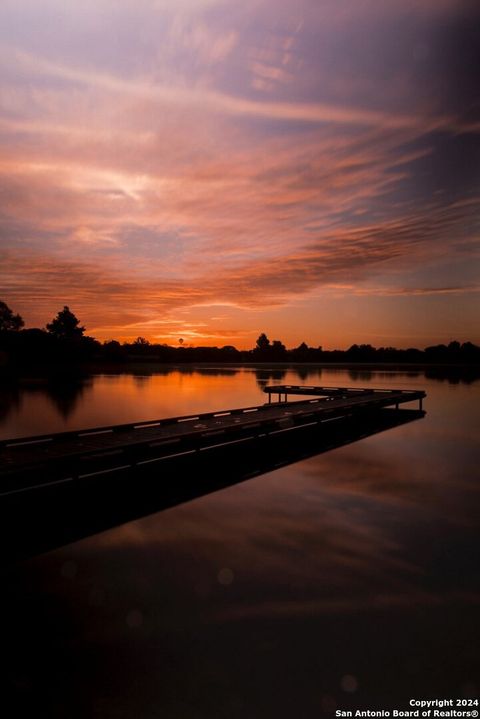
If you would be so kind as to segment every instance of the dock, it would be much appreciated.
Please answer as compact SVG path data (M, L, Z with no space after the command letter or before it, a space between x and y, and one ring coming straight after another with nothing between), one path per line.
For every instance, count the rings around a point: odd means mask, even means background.
M277 403L288 402L288 395L319 396L323 397L329 400L353 400L352 405L356 404L355 398L361 398L365 399L369 397L378 400L382 396L386 398L400 395L401 400L390 403L398 408L398 404L415 399L419 399L419 409L422 410L422 400L426 395L424 391L388 389L380 389L349 387L330 387L287 385L278 385L274 386L266 386L263 391L269 395L268 403L271 404L272 400L272 395L277 395ZM383 403L381 406L390 406ZM409 395L412 399L406 399Z
M264 391L268 396L268 404L134 423L92 428L46 435L0 441L0 498L13 493L26 492L48 483L68 482L130 469L160 462L168 458L201 452L212 448L230 446L238 442L291 432L310 426L322 424L354 414L363 414L387 407L397 408L405 403L418 402L420 411L425 392L420 390L368 389L282 385L265 387ZM287 401L288 395L311 397L298 401ZM278 396L279 402L271 401L274 394Z
M270 402L264 405L121 425L0 441L0 564L10 564L133 520L155 513L283 467L423 418L423 408L407 406L413 402L422 403L425 392L405 390L352 390L348 388L275 386L264 388ZM301 401L284 402L285 395L304 395ZM271 401L280 394L280 402Z

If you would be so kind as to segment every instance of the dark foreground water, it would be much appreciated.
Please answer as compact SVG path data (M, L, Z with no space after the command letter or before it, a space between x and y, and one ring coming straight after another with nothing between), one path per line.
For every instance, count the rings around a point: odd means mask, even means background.
M8 437L262 403L265 382L422 388L428 392L423 419L281 469L28 560L2 572L2 653L5 660L3 703L12 697L15 709L8 716L122 719L256 719L335 716L335 709L409 709L409 699L474 697L478 690L478 559L476 531L479 486L480 383L429 379L421 373L357 372L335 370L287 371L214 369L143 376L98 376L75 384L49 385L33 384L1 393L0 436Z

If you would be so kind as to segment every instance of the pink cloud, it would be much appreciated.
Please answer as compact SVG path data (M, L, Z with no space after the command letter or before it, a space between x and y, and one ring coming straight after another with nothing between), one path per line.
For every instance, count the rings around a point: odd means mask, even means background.
M4 293L36 322L45 322L60 301L76 303L100 336L115 332L125 337L130 325L162 333L162 324L148 324L179 309L218 304L249 309L291 307L300 299L331 291L357 297L460 297L476 287L469 277L445 281L428 272L454 254L469 272L477 237L473 219L479 201L472 191L458 189L460 160L437 195L438 139L478 130L474 117L439 109L433 93L421 93L410 75L395 71L387 83L379 72L346 71L342 58L350 58L348 46L336 47L358 24L359 32L408 13L444 23L455 14L455 2L422 3L379 7L377 2L337 4L329 1L316 6L301 3L294 13L280 8L272 25L268 3L247 4L229 25L222 13L204 16L208 3L183 2L174 13L164 4L128 4L125 10L143 21L147 51L135 43L127 71L112 47L97 47L94 41L88 58L80 49L23 38L1 46L3 69L0 174ZM326 35L318 58L307 43L316 28ZM95 28L96 8L91 2L76 22ZM232 337L242 329L229 324L230 330L208 324L202 331ZM152 17L163 19L161 39L150 46ZM410 271L421 266L425 276L409 282ZM251 79L271 94L250 92ZM263 32L248 30L258 16ZM98 308L98 291L110 302ZM451 147L441 161L455 155Z

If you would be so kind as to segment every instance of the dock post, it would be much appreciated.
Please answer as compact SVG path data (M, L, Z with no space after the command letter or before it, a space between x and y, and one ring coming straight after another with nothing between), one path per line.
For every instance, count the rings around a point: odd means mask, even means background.
M423 410L423 398L419 398L419 410Z

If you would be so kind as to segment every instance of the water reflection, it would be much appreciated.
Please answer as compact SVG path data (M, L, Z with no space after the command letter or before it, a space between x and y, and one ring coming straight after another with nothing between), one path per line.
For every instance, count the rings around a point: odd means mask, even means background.
M2 422L7 423L12 414L20 419L22 425L22 409L27 419L31 417L29 404L31 403L40 410L40 419L43 423L45 419L41 410L42 406L48 405L61 419L66 420L74 414L86 387L91 386L92 382L91 378L75 377L62 377L45 380L33 380L18 382L13 381L7 385L0 385L0 426Z
M465 696L475 691L479 585L475 511L478 500L478 413L469 388L428 385L427 417L280 469L27 562L4 577L4 650L8 656L11 693L19 709L41 707L50 717L193 717L222 719L333 716L336 710L407 708L410 697ZM237 464L224 466L225 481L232 480ZM177 474L178 486L185 484L184 474Z
M110 372L102 372L104 376L115 375L132 375L140 378L144 377L147 378L156 375L161 375L166 376L179 371L188 376L195 374L207 376L232 376L238 373L239 369L234 366L218 366L204 367L193 364L172 365L159 363L153 361L139 364L129 363L125 366L119 365L113 365Z
M348 417L280 434L217 446L199 453L176 456L129 470L77 482L53 483L29 492L15 493L4 496L0 505L0 556L4 562L10 562L54 548L106 529L233 485L250 478L391 429L424 417L424 411L383 409L357 417ZM25 525L29 527L28 534L24 530Z
M294 369L300 381L303 382L314 376L319 382L322 374L322 369L318 368L313 372L312 369L305 366L299 366Z
M6 384L0 384L0 424L7 419L12 412L19 409L21 401L21 392L19 386L15 383L10 383Z
M348 372L349 377L354 381L363 381L369 383L372 379L372 375L373 375L372 371L368 370L354 369L350 369Z
M266 385L271 383L276 384L281 383L285 377L286 373L286 369L255 369L254 371L258 387L263 391L263 389Z
M66 379L50 381L41 391L44 391L63 419L68 419L74 413L87 385L91 385L91 381L79 378L64 380Z
M425 378L441 381L446 381L452 384L457 384L461 383L466 384L471 384L480 379L480 368L474 365L466 366L449 367L433 366L425 370Z
M433 380L454 385L469 385L480 379L480 369L473 367L433 367L421 369L393 370L389 368L374 369L354 367L346 368L302 365L278 367L176 367L142 365L131 370L79 378L0 385L0 438L6 438L125 422L150 420L192 412L218 410L264 403L263 389L268 384L290 383L294 384L355 385L374 384L378 386L422 386L422 380Z

